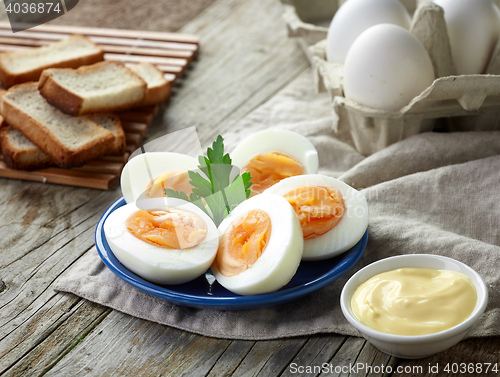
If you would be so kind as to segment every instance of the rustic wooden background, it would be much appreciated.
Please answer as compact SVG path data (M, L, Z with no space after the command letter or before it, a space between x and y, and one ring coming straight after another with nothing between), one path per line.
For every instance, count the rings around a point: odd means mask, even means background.
M332 335L320 335L271 341L235 341L203 337L132 317L74 296L55 292L52 283L94 245L95 226L106 208L121 195L119 189L102 191L4 179L0 180L0 376L7 376L159 376L221 376L225 375L258 376L291 375L289 364L320 365L324 362L339 366L357 362L375 366L386 365L414 368L420 366L423 372L412 375L431 375L428 365L452 363L500 363L500 337L467 340L447 351L423 360L402 360L387 356L361 338ZM177 88L171 100L149 130L148 137L152 138L190 126L196 126L203 145L207 145L217 134L225 132L300 76L310 74L308 62L296 42L288 38L281 18L282 10L278 0L151 0L132 2L124 0L82 0L75 9L53 23L64 24L180 32L196 34L202 38L199 58ZM380 375L380 373L363 373L357 375Z
M50 22L55 25L73 25L93 27L99 27L159 31L176 31L182 27L190 20L196 17L201 11L214 2L214 0L149 0L141 1L119 0L80 0L76 7L65 15ZM0 7L0 20L4 21L8 20L3 1Z

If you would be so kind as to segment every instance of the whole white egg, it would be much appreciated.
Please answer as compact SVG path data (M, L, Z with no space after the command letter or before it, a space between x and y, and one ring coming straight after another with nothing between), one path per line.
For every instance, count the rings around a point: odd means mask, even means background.
M366 200L363 194L341 181L332 177L318 174L292 177L283 180L267 190L264 194L276 194L286 198L298 214L303 232L304 241L303 260L320 260L330 258L340 254L352 248L363 236L368 226L368 208Z
M484 73L489 60L498 40L498 36L500 32L500 12L496 4L490 0L434 0L436 4L443 8L445 20L450 41L452 57L456 68L459 75Z
M172 188L178 191L186 191L190 188L187 170L197 170L197 160L190 156L172 152L147 152L134 157L125 164L121 174L121 188L124 199L128 203L134 202L140 198L163 196L163 188Z
M348 53L344 68L344 96L365 106L388 111L397 111L406 105L416 96L432 84L435 77L432 62L427 52L419 40L404 28L390 24L380 24L367 29L356 39Z
M217 281L224 287L230 291L241 295L252 295L268 293L275 291L287 284L294 275L301 261L303 246L302 233L297 216L287 201L281 196L265 194L260 194L241 203L219 224L219 233L221 237L218 253L211 269Z
M126 268L145 279L158 284L179 284L187 282L200 276L210 267L216 255L219 239L217 229L213 222L203 211L193 204L176 198L151 198L140 201L141 209L133 202L120 207L109 215L104 224L104 233L109 246L116 257ZM160 220L174 224L180 247L176 248L167 247L158 242L153 241L149 242L139 238L130 231L126 221L141 210L165 218ZM157 240L158 235L153 232L143 236L150 240ZM151 224L142 218L142 229L151 228ZM182 231L187 225L191 227L185 235Z
M370 27L378 24L387 23L398 25L409 30L411 23L411 17L407 10L399 0L348 0L341 6L335 14L330 24L327 36L327 47L326 54L327 60L332 62L343 63L352 44L361 33Z
M305 174L313 174L318 172L318 154L316 149L312 143L305 137L295 132L284 129L272 128L266 130L254 133L239 143L235 149L230 153L232 160L232 164L238 167L244 172L249 171L252 176L252 185L251 189L253 195L260 193L281 179L294 175Z

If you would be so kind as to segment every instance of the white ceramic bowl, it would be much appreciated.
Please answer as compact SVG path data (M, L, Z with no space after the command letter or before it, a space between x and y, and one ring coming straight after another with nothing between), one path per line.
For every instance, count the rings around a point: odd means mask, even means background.
M373 263L365 267L352 276L345 285L342 291L340 300L342 312L346 318L361 334L365 338L376 347L384 352L397 357L411 359L422 358L444 350L458 343L467 333L470 328L479 318L483 313L486 307L488 299L488 293L486 285L478 273L468 266L456 260L444 256L425 254L411 254L387 258ZM362 283L373 276L380 273L403 267L415 267L454 270L467 275L475 285L477 293L477 303L471 315L461 323L449 329L432 334L413 336L397 335L380 332L362 324L354 315L351 308L351 298L357 287Z

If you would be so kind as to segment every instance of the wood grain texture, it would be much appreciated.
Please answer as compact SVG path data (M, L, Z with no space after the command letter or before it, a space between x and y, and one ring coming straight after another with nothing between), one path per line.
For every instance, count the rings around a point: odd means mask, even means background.
M106 28L98 28L77 26L73 26L63 25L65 26L44 24L38 26L35 28L28 29L21 33L29 35L36 36L37 32L60 35L79 34L106 37L116 37L116 35L120 35L126 38L135 38L155 40L181 43L198 44L199 40L198 36L192 35L165 32L147 31L136 31L120 29ZM12 30L9 22L0 22L0 29L5 30Z
M316 376L320 373L314 371L315 367L320 370L324 363L329 363L332 358L337 352L348 337L337 335L317 335L310 337L305 345L290 363L288 368L283 372L282 376L291 376L296 375L295 371L301 366L305 367L309 366L313 367L310 373L305 370L301 375L309 377Z
M179 330L137 319L118 312L112 312L101 322L98 333L96 329L74 348L82 350L78 359L67 358L74 352L70 353L47 373L47 376L56 375L73 375L84 374L90 376L108 376L125 375L148 376L162 373L166 375L205 375L226 348L231 341L204 337L183 332ZM99 343L100 352L94 352L95 345Z
M32 222L26 233L26 228L21 240L15 246L16 254L8 253L9 249L0 244L0 249L8 256L2 259L0 274L6 286L1 295L0 342L0 373L9 370L22 358L36 347L62 323L71 307L78 299L68 299L54 291L51 286L55 278L61 274L94 244L93 240L95 225L102 214L102 210L113 197L117 197L115 192L106 192L96 196L92 190L68 189L68 193L74 200L63 199L58 203L54 197L45 199L54 207L51 215L45 214L40 205L33 207L31 202L35 196L27 195L27 189L22 189L18 198L17 214L10 217L21 216L25 221L31 218ZM13 210L12 206L3 203L4 213ZM7 239L6 243L16 242L16 235L11 239Z
M466 340L446 352L421 360L399 360L380 352L362 338L326 334L262 342L229 340L204 337L139 319L52 289L54 281L68 270L93 245L95 225L107 207L121 195L118 188L103 192L94 189L58 186L0 178L0 344L0 376L293 376L291 365L302 366L346 366L358 362L376 366L411 367L462 361L500 362L500 337ZM285 25L280 22L281 8L276 0L218 0L179 31L201 36L202 51L187 75L174 90L174 96L147 130L140 126L142 119L127 118L127 127L150 140L188 126L196 126L203 145L207 145L219 133L223 133L248 116L307 69L307 61L295 42L287 38ZM317 371L298 375L305 376L336 375ZM360 373L355 376L380 375L375 373ZM392 373L401 377L412 374Z
M281 22L282 8L277 1L220 1L205 10L203 17L197 18L180 30L184 33L200 35L200 55L175 98L175 102L164 115L151 125L150 134L152 138L166 134L163 125L167 124L168 132L192 126L196 127L203 145L208 145L219 133L223 133L247 114L269 99L308 67L308 62L294 41L287 38L285 25ZM218 22L208 22L209 18Z
M47 332L47 336L29 353L17 362L22 366L18 369L15 365L4 373L5 376L16 376L20 373L32 375L41 375L45 373L69 352L91 332L95 329L98 325L112 310L70 295L60 295L59 300L66 302L66 314L62 316L58 322ZM61 310L61 306L57 304L57 310ZM96 317L99 312L101 314Z
M229 376L233 375L235 371L239 366L248 354L256 342L250 341L239 340L237 341L232 341L212 367L207 376L212 377L220 377Z

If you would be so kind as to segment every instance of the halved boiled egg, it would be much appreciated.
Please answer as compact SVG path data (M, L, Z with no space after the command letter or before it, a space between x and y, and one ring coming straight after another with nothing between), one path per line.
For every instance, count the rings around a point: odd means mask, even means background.
M297 214L300 221L304 240L303 260L322 260L338 255L352 248L362 237L368 227L368 208L366 200L363 194L341 181L332 177L316 174L311 175L298 176L285 179L266 190L264 194L277 194L287 199Z
M261 294L275 291L287 284L294 275L301 261L303 246L302 234L298 217L288 202L282 196L267 194L261 194L244 201L234 209L219 225L220 242L216 258L211 269L218 282L228 290L241 295L248 295Z
M121 190L126 202L131 203L140 198L160 197L164 196L164 189L169 188L179 191L184 191L189 197L192 187L189 182L188 170L196 170L198 162L195 158L187 155L171 152L147 152L138 155L129 160L122 170L121 179Z
M106 239L112 251L118 260L128 269L145 279L158 284L179 284L187 282L201 276L210 266L214 259L218 248L219 238L216 226L210 218L199 208L193 204L180 199L163 197L140 200L140 209L136 203L130 203L120 207L109 215L104 224L104 231Z
M250 172L252 179L252 183L251 190L253 195L263 192L264 190L283 179L288 177L306 174L313 174L318 172L318 154L313 144L305 137L297 133L288 130L275 128L257 132L245 139L235 148L231 154L233 165L237 166L243 172Z

